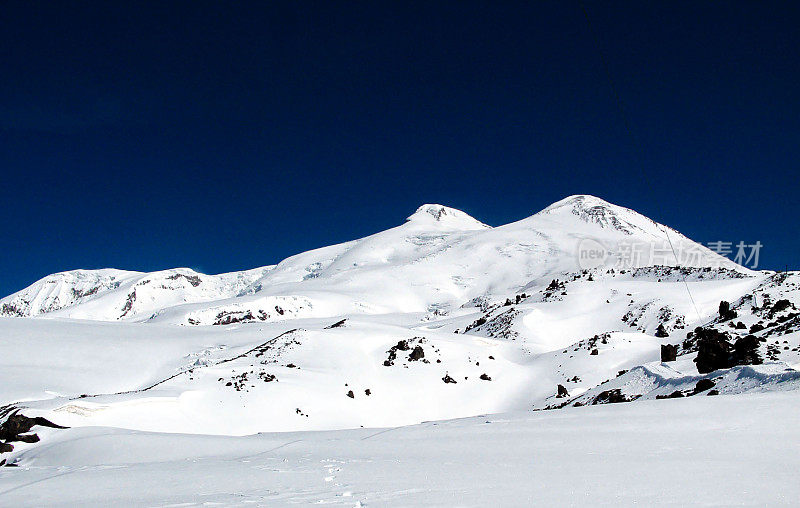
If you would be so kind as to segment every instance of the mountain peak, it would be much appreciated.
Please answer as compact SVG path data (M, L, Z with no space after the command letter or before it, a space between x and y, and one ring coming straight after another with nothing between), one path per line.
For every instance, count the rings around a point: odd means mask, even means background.
M437 224L445 226L457 227L460 229L480 229L489 227L464 212L457 209L438 204L423 204L412 215L407 218L408 222L416 223Z
M574 210L583 210L595 207L611 208L616 206L596 196L585 194L576 194L564 198L550 205L541 211L546 212L564 208L570 208Z
M537 213L535 217L549 216L564 217L576 217L583 222L596 225L602 228L607 228L617 230L627 235L632 235L635 230L643 230L648 229L656 223L633 210L610 203L600 198L590 195L572 195L554 203Z

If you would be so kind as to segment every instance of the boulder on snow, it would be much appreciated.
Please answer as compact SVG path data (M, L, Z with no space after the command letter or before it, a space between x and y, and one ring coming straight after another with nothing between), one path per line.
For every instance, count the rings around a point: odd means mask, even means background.
M702 379L697 382L694 390L694 394L700 393L707 390L714 388L715 384L713 380L705 378L707 379Z
M556 397L559 398L569 397L569 393L567 389L563 385L559 384L557 386L557 393Z
M18 413L9 416L5 422L0 426L0 439L9 442L17 441L32 442L38 441L38 437L34 434L26 434L35 426L41 426L60 429L64 429L69 427L60 426L42 417L30 418Z
M664 326L662 322L661 324L659 324L655 332L655 337L662 338L668 337L669 335Z
M759 365L763 363L763 361L759 353L758 349L760 342L759 338L758 338L753 335L747 335L738 339L737 339L733 345L732 363L735 365Z
M667 344L663 344L661 347L661 362L671 362L676 361L678 348L677 345Z
M728 368L732 366L730 352L731 346L727 335L714 329L697 327L694 334L697 340L698 354L694 361L695 362L699 373L703 374L711 372L718 369Z
M730 308L730 303L724 300L720 302L718 312L719 310L719 316L721 321L727 321L736 318L738 315L736 311Z
M14 450L14 446L12 444L6 443L0 443L0 453L4 453L11 452Z
M446 373L445 375L442 379L444 383L448 384L449 383L455 384L458 382Z
M423 348L419 345L416 345L408 357L409 361L417 361L421 359L425 356Z
M484 373L482 374L481 374L479 378L482 380L487 381L491 381L491 377L488 374Z

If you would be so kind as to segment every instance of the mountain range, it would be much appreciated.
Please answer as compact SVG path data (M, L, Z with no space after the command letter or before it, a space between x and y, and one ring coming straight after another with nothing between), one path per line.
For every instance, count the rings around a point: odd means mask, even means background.
M67 271L50 275L0 300L0 421L21 413L71 429L41 429L42 443L15 442L1 457L10 464L33 467L51 461L42 445L100 438L91 429L207 436L243 436L262 433L392 428L478 415L538 411L561 413L580 407L620 403L669 405L673 399L726 395L741 397L764 392L794 393L800 386L800 272L751 271L635 211L586 195L563 198L528 218L498 227L489 226L459 210L436 204L422 205L400 225L364 238L298 254L273 265L212 276L183 267L148 273L112 269Z

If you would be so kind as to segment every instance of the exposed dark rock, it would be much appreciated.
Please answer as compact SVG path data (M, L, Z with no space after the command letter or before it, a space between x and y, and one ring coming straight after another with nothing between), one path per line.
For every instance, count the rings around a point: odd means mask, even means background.
M715 389L711 389L707 394L709 396L714 396L719 395L719 391Z
M735 328L738 329L745 329L747 328L745 324L742 322L740 321L736 323Z
M30 418L18 413L12 413L0 427L0 439L6 442L0 444L0 453L9 452L13 451L14 447L9 443L16 442L36 443L40 440L37 434L28 432L35 426L41 426L60 429L64 429L69 427L60 426L42 417L38 417Z
M747 335L738 339L737 339L733 346L732 364L737 365L761 365L763 362L758 350L760 340L753 335Z
M128 313L132 308L133 304L136 299L136 290L134 289L127 297L126 302L123 307L121 317L123 317L128 314Z
M567 389L563 385L559 384L557 386L557 393L556 397L559 398L569 397L569 393Z
M28 434L21 434L16 437L15 441L23 442L28 443L35 443L40 441L40 439L38 435L34 433L30 433Z
M396 345L391 347L388 351L388 358L384 361L383 366L392 366L397 357L397 351L409 351L410 347L407 340L400 340ZM424 351L423 354L424 357Z
M698 328L693 332L697 340L698 355L695 361L699 373L703 374L719 369L728 368L738 365L756 365L764 363L758 351L759 343L763 340L751 335L739 338L732 346L727 334L710 328Z
M324 328L327 329L331 329L341 327L345 324L347 320L345 319L341 319L343 320L338 321L335 323Z
M443 382L447 384L448 383L456 384L458 382L446 373L445 376L442 378Z
M697 327L694 333L697 342L698 354L694 361L695 361L699 373L703 374L711 372L718 369L728 368L732 366L730 352L731 346L726 334L711 328L705 328Z
M785 299L781 299L776 302L769 311L770 318L772 317L777 313L790 308L793 308L793 306L789 300Z
M485 317L480 317L475 321L471 324L466 327L464 331L465 333L473 329L483 325L487 322L487 318Z
M677 356L677 352L678 346L670 344L661 344L661 362L672 362L676 360Z
M593 400L591 404L594 405L601 404L629 402L639 397L628 397L621 393L621 389L617 388L618 389L613 389L604 391L597 395Z
M489 376L485 373L484 373L480 375L480 379L486 381L491 381L491 377Z
M656 398L657 400L666 399L676 398L680 398L684 397L683 393L680 391L675 390L677 391L675 391L668 395L657 395Z
M659 324L655 332L655 337L662 338L668 337L669 335L666 330L663 324L664 323L660 324Z
M749 330L749 333L756 333L765 329L765 328L762 324L756 323L751 326Z
M408 357L409 361L417 361L423 358L424 358L425 354L423 349L420 345L416 345Z
M599 354L598 349L593 349L590 353L590 355L597 355Z
M189 276L182 274L178 273L171 276L167 277L167 279L172 280L176 280L180 278L184 278L186 280L194 287L199 286L202 282L199 276L195 275L189 275Z
M370 396L372 392L371 393L371 389L365 389L365 395Z
M42 417L30 418L18 413L9 416L7 420L0 426L0 439L4 440L7 442L20 441L33 438L27 437L20 439L20 435L28 433L35 425L59 429L64 429L69 427L59 426ZM34 441L25 441L28 442L36 442Z
M212 324L215 325L226 325L254 321L256 318L251 311L243 312L245 311L223 311L218 313L215 320Z
M736 318L738 315L735 310L731 310L729 302L722 300L719 305L719 315L721 321L725 321Z
M346 395L350 398L354 398L354 392L351 390L349 390Z
M694 390L694 394L700 393L704 391L708 390L714 387L716 383L710 379L700 379L696 384Z

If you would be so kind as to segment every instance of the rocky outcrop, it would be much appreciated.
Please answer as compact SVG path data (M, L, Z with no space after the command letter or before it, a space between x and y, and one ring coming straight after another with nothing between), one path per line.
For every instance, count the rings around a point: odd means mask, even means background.
M630 402L639 396L629 397L622 393L620 388L613 389L604 391L598 394L591 403L593 405L601 404L618 403Z
M4 441L0 446L0 453L13 451L14 447L8 443L15 442L35 443L40 440L38 435L34 433L30 433L33 427L38 426L61 429L68 428L56 424L42 417L37 417L31 418L15 412L10 415L0 426L0 440Z
M698 354L695 361L699 373L704 374L715 370L728 368L738 365L760 365L763 361L758 350L761 340L753 335L749 335L738 338L732 345L727 334L711 328L698 328L693 332L697 343Z
M676 360L677 356L677 349L678 349L677 345L665 344L661 346L661 362L672 362Z

